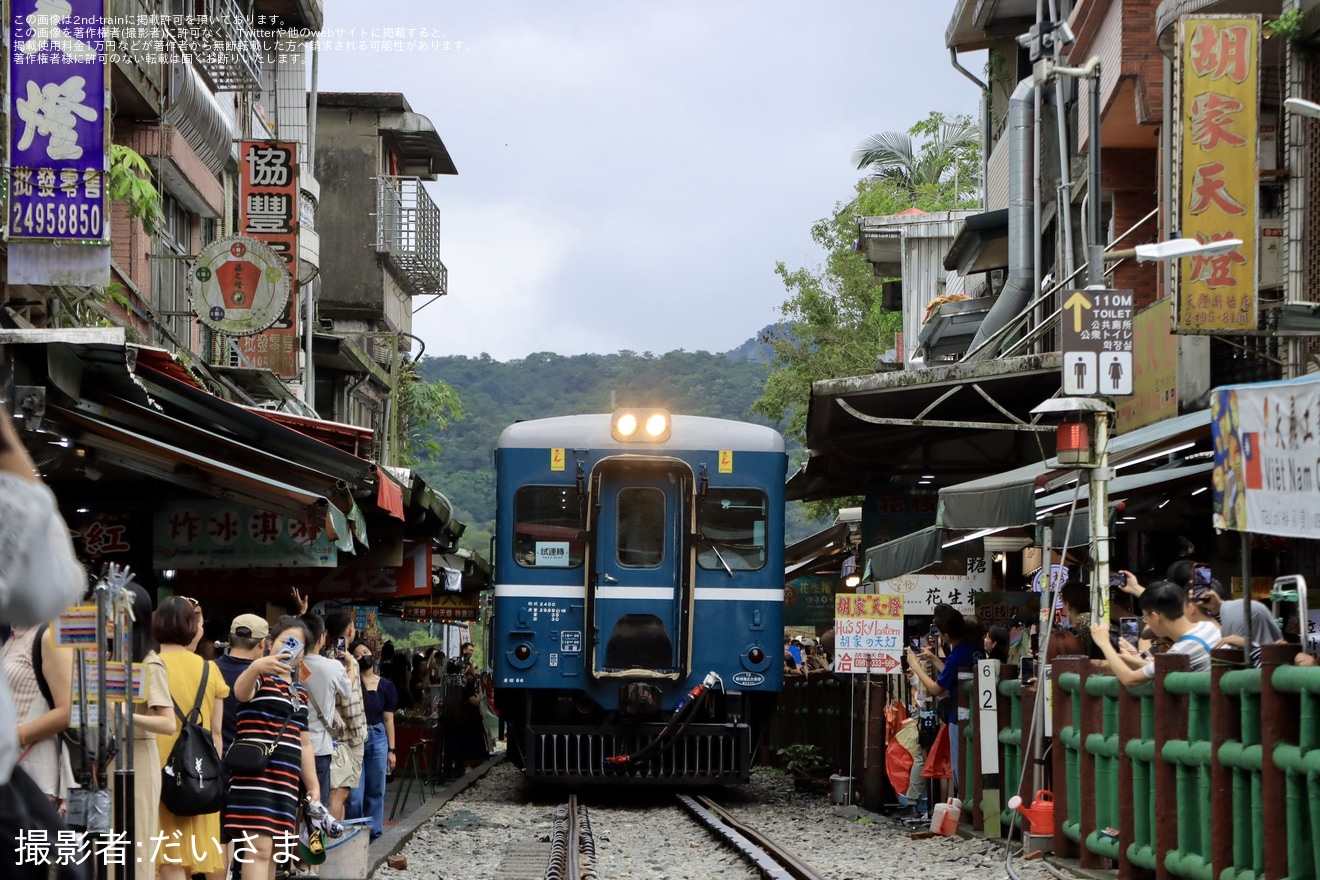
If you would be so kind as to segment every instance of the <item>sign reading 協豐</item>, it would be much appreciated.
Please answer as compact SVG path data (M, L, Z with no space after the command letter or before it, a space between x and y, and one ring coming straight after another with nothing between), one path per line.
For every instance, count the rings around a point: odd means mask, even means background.
M15 0L10 4L9 173L8 182L7 237L10 241L29 240L103 242L108 238L105 177L108 168L107 121L109 103L104 36L105 0Z
M851 594L835 596L835 671L840 673L893 672L899 668L903 647L903 597L898 595Z
M1211 404L1214 457L1213 486L1213 523L1216 528L1298 538L1320 538L1320 379L1311 377L1299 380L1221 387L1212 391Z
M282 378L289 379L298 376L298 353L299 325L297 319L297 308L299 241L299 200L298 143L278 141L243 141L240 145L239 178L239 233L260 241L281 259L290 279L290 297L285 300L278 315L261 331L238 341L240 350L250 366L269 369Z
M1255 330L1257 323L1257 153L1260 17L1205 16L1180 18L1178 61L1181 104L1177 134L1181 163L1177 223L1182 235L1204 243L1236 238L1244 243L1236 250L1214 256L1194 256L1179 261L1176 328L1188 332Z

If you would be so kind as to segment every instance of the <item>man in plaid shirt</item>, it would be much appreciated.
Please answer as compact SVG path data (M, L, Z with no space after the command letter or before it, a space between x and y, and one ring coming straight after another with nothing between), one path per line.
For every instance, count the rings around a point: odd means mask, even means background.
M356 635L353 613L341 610L326 614L327 645L331 646L332 656L344 663L351 687L348 700L336 694L336 710L343 722L342 731L336 738L332 755L330 781L331 793L329 807L332 816L341 820L345 818L345 808L349 792L359 784L362 768L367 730L358 665L348 648L353 644Z

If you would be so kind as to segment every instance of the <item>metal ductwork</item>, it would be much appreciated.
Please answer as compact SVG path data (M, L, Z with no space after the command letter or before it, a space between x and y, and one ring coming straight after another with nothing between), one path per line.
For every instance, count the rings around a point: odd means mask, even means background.
M237 135L220 103L190 64L185 62L174 62L169 67L169 102L162 116L163 122L174 127L213 174L221 174Z
M969 348L974 350L1006 325L1030 303L1035 293L1033 241L1038 232L1034 227L1033 212L1035 199L1033 169L1034 86L1030 77L1019 82L1010 99L1008 114L1009 157L1008 244L1008 277L996 301L984 318Z

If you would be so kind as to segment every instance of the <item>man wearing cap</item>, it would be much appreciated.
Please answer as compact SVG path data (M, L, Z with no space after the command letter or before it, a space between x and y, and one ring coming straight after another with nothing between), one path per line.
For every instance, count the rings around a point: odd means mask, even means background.
M214 660L230 690L230 695L224 698L224 711L222 725L222 743L226 752L235 738L239 712L242 706L234 695L234 688L238 678L252 662L265 656L269 631L269 627L265 619L255 614L242 614L233 619L229 632L229 646L226 654Z

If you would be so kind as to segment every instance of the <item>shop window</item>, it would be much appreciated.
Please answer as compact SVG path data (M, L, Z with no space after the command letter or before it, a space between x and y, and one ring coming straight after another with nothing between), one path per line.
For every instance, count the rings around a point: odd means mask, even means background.
M192 252L192 216L182 204L166 191L161 198L162 223L155 239L155 249L152 261L152 301L155 312L168 332L157 330L159 343L172 350L178 345L191 350L195 317L192 311L188 288L188 261L184 258Z

